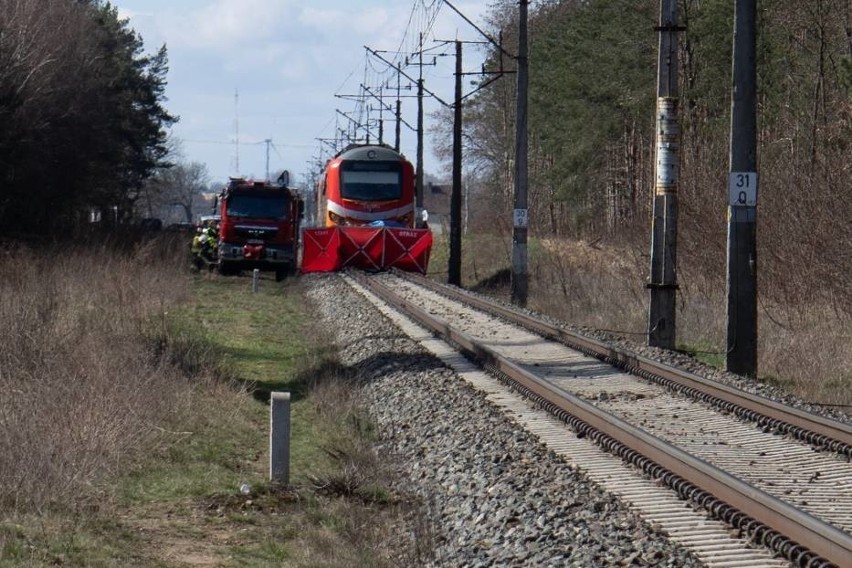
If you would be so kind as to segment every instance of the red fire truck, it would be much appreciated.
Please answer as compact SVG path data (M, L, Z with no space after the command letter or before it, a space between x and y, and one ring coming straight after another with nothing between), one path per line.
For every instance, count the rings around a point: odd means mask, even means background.
M218 271L224 275L235 274L243 270L256 268L265 271L275 271L277 281L296 270L297 264L298 241L300 232L299 225L304 212L304 203L294 190L288 187L289 175L285 171L275 183L232 177L218 198L219 222Z

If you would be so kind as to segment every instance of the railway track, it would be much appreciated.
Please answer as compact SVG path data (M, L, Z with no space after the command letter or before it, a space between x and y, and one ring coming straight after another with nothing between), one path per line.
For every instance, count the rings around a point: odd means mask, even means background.
M710 566L784 566L774 556L798 566L852 566L852 465L850 461L852 430L849 426L783 406L619 350L453 288L442 287L423 278L353 273L360 286L451 344L549 413L533 412L525 402L485 385L480 385L544 441L630 503L651 522L659 524L675 540L690 547ZM708 522L706 513L687 510L672 497L672 492L718 519L719 523ZM756 543L768 548L769 554L757 554L750 546ZM645 474L629 473L622 462L628 462ZM590 440L607 449L609 455L590 448ZM577 435L566 435L562 422L569 425ZM660 483L672 488L663 493Z

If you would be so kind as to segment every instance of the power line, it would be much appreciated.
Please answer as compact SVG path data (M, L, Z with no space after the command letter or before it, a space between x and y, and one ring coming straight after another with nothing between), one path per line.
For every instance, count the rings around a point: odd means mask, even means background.
M193 139L186 139L180 138L182 142L203 144L226 145L232 145L234 140L223 141L225 140L215 140ZM315 145L309 144L286 143L282 143L278 146L294 148L309 148ZM241 142L241 145L255 145L266 144L265 140L254 142Z

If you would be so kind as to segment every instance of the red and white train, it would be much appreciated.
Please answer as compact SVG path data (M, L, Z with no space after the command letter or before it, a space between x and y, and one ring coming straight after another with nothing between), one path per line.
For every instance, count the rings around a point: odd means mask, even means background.
M415 228L415 181L413 165L402 154L387 146L381 145L351 145L328 161L317 191L317 206L319 225L327 227L372 225Z
M426 273L432 242L431 231L418 225L415 198L415 177L413 165L400 153L386 145L359 144L347 147L328 162L317 188L317 228L303 230L302 272L326 272L351 267L373 270L384 270L390 268Z

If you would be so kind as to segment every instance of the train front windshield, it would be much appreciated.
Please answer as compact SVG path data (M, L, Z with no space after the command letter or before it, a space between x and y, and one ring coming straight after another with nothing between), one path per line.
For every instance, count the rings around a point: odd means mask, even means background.
M402 170L400 162L372 162L344 161L341 165L341 195L343 199L363 201L383 201L396 200L402 198Z
M235 193L228 198L227 207L227 214L234 217L287 219L289 211L289 198L282 195L269 195L245 194Z

